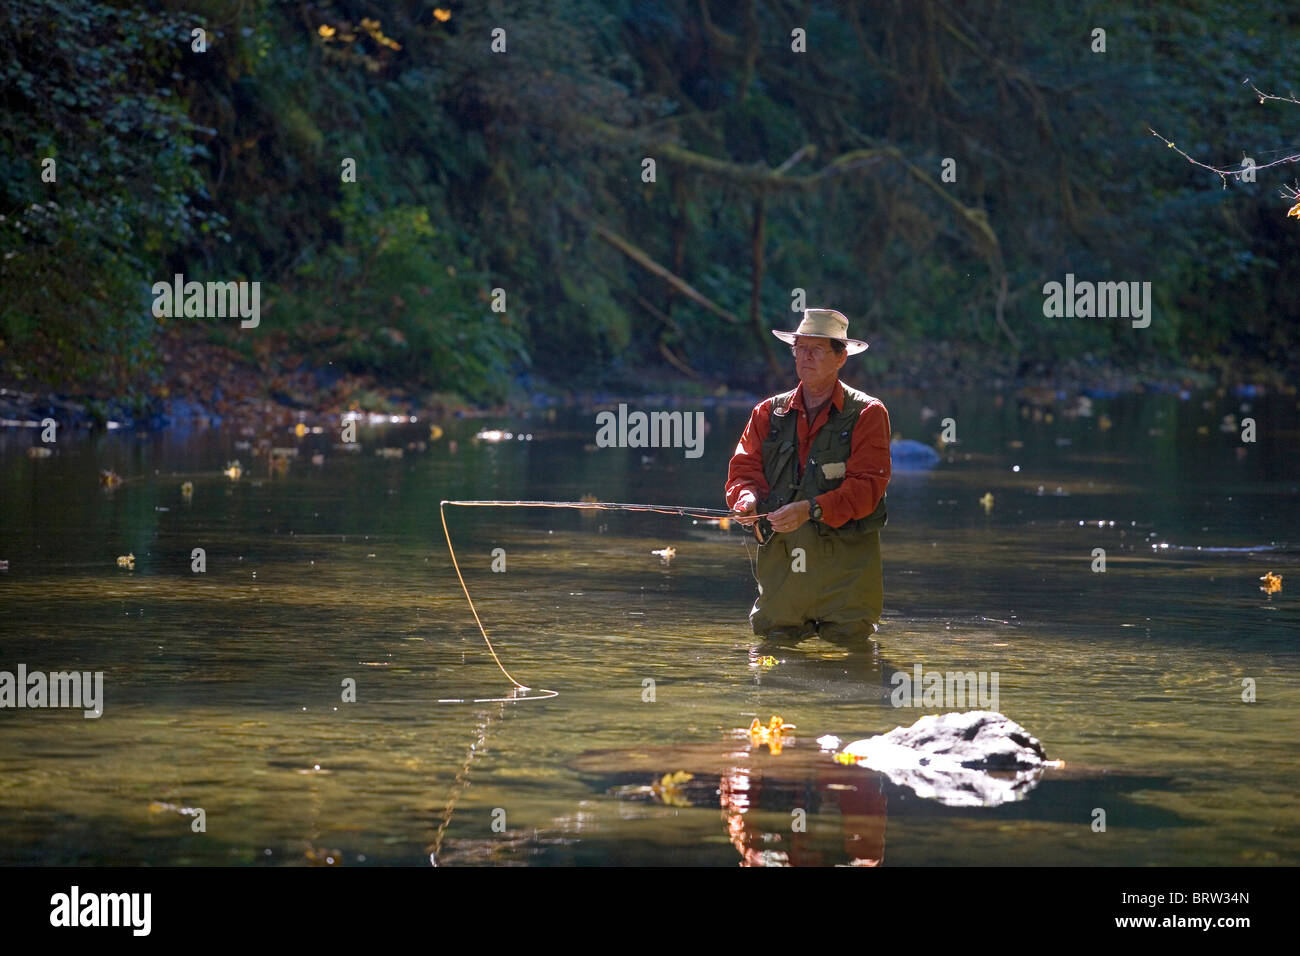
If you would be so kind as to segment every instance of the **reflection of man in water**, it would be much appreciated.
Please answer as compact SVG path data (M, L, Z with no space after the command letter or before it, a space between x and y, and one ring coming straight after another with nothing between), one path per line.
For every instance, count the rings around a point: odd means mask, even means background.
M835 765L818 767L812 780L800 781L800 790L812 800L795 801L789 792L790 782L772 781L772 787L778 791L777 799L768 799L769 806L762 806L763 771L736 765L721 777L719 787L720 801L731 842L742 856L742 866L815 866L835 864L828 841L811 832L794 830L791 810L804 809L808 826L815 825L814 815L833 804L838 804L843 850L850 866L879 866L883 861L887 800L881 775L853 767ZM782 827L774 832L755 822L755 812L772 812L784 818Z
M815 635L840 644L862 643L876 632L884 603L879 534L886 521L885 490L891 475L889 412L878 399L843 384L837 377L848 356L866 350L867 343L847 338L848 319L834 310L808 309L795 332L774 331L774 335L793 346L800 383L794 390L771 397L755 407L730 463L725 489L727 504L741 516L771 513L768 519L757 519L760 543L757 567L759 594L749 617L754 633L775 643L792 644ZM756 518L739 518L750 527Z

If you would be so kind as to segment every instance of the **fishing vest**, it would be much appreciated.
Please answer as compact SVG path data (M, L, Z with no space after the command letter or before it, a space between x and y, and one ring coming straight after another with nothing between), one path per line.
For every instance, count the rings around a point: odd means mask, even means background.
M758 513L768 513L796 500L814 498L839 487L845 476L845 467L851 452L853 430L863 409L873 399L865 393L845 385L843 407L838 412L830 404L828 418L813 440L803 474L799 475L797 424L798 411L791 412L790 404L797 388L777 396L773 401L769 437L761 444L764 474L770 490L768 497L758 503ZM870 515L849 521L835 529L819 521L813 523L822 537L865 534L879 531L887 522L886 496L882 494L879 504ZM834 477L827 477L827 464Z

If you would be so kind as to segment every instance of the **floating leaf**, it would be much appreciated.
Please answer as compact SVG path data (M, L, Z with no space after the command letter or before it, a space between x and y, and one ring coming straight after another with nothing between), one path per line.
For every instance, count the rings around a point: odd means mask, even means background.
M1270 571L1259 579L1265 583L1259 588L1269 595L1282 591L1282 576L1274 574Z
M693 775L684 771L679 771L664 776L651 786L651 790L657 798L667 805L683 807L691 805L681 790L682 786L693 779Z
M762 725L756 716L747 731L751 741L756 746L768 745L771 755L780 755L782 748L782 738L785 731L795 729L795 725L784 723L783 718L778 715L773 715L766 726Z

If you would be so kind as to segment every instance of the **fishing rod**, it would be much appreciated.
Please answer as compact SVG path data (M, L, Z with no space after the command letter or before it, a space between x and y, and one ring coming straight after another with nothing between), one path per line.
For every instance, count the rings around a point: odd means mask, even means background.
M569 501L565 502L510 500L443 500L441 505L472 506L571 508L576 509L652 512L675 515L715 519L737 517L736 513L731 510L698 508L686 506L639 504L590 501Z
M441 500L440 505L440 517L449 551L459 581L482 637L499 669L518 690L527 692L533 689L515 679L505 668L495 650L478 615L460 569L451 540L445 513L445 506L566 508L584 510L647 512L679 516L710 519L738 519L736 512L720 509L695 508L688 506L601 502L597 501L569 501L565 502L514 500ZM513 697L507 698L490 698L482 700L521 700L546 699L542 697ZM558 692L539 688L539 692L548 697L558 696ZM745 515L745 517L766 518L768 514Z

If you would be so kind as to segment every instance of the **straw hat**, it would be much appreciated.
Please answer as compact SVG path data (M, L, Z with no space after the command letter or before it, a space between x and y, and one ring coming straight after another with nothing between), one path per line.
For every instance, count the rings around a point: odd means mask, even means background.
M869 344L859 340L847 338L848 319L838 311L827 309L805 309L799 327L792 332L772 330L773 334L782 341L793 346L796 336L817 337L838 340L845 344L849 355L857 354L867 349Z

